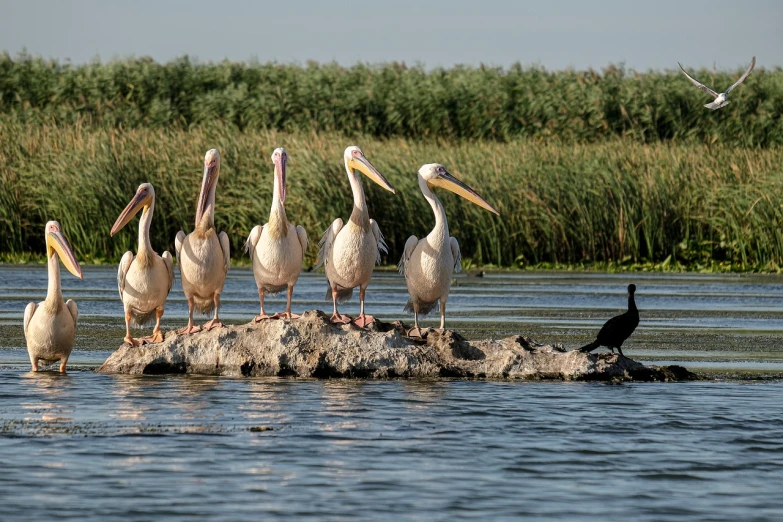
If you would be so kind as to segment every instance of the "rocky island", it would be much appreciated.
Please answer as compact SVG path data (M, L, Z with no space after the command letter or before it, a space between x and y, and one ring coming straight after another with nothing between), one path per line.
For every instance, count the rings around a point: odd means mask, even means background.
M179 335L172 331L166 334L163 342L135 347L125 344L112 354L97 371L105 373L140 374L190 374L240 376L281 376L305 378L356 378L369 379L449 377L463 378L534 380L629 381L679 381L695 379L695 375L680 366L647 366L617 354L568 352L558 345L543 345L521 335L498 340L468 341L455 332L446 330L442 335L432 329L425 339L408 337L403 323L375 323L365 330L352 325L333 325L322 311L309 311L297 320L273 320L226 327L189 335Z

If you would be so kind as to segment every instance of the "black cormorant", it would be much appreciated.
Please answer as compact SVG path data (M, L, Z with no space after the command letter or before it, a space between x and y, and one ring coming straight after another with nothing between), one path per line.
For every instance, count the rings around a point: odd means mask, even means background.
M599 332L595 341L580 348L579 351L584 352L589 352L601 346L605 346L611 349L613 354L616 347L621 356L623 354L621 347L624 341L633 333L639 322L639 314L635 303L634 296L636 288L634 284L628 285L628 311L612 318L606 322Z

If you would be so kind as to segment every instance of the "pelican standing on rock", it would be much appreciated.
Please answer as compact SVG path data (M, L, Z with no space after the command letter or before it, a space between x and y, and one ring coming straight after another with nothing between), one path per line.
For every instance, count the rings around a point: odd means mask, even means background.
M229 238L225 232L217 233L214 226L215 194L220 168L220 156L217 149L211 149L205 154L202 186L197 206L195 222L195 230L186 236L182 230L177 233L175 243L183 290L187 299L189 311L188 325L177 333L186 334L200 331L201 327L195 326L193 322L194 308L206 315L214 310L214 317L204 325L204 329L209 330L223 326L219 319L220 298L225 282L230 263L230 251Z
M331 319L333 323L350 323L352 318L338 313L337 304L342 303L351 298L355 287L360 287L360 315L352 322L361 328L374 321L374 317L365 314L365 291L370 281L375 264L380 262L380 252L387 252L386 244L377 223L369 215L362 185L357 170L365 175L385 189L395 194L395 190L384 177L369 161L358 146L349 146L344 153L344 162L353 194L354 206L347 225L338 217L325 232L320 243L319 263L324 265L329 288L325 299L332 299L334 307Z
M271 158L274 164L274 180L272 205L268 223L262 226L258 225L253 228L246 242L246 249L252 258L254 276L257 284L260 302L260 314L254 318L256 322L266 319L284 317L290 319L300 317L291 313L291 303L293 290L301 271L302 260L308 244L307 234L302 226L293 226L287 219L284 205L286 197L286 167L288 156L285 148L276 148ZM264 308L264 295L275 295L287 288L287 304L285 312L271 317L266 314Z
M39 303L30 302L25 309L24 318L24 330L28 352L33 371L38 372L38 363L48 364L60 360L60 372L65 372L67 361L73 347L78 316L78 307L73 300L63 301L60 279L59 259L62 259L63 265L75 276L82 279L82 272L70 246L62 233L60 225L57 221L49 221L45 227L45 238L48 266L48 287L46 299Z
M121 260L118 271L118 288L125 312L126 334L124 341L134 346L140 343L155 342L163 342L163 335L160 328L160 320L163 315L166 301L174 280L172 255L166 250L161 257L152 248L150 241L150 228L155 205L155 192L151 183L143 183L138 188L133 198L118 217L109 234L113 236L127 224L143 208L139 226L138 250L135 258L131 251L126 252ZM131 335L130 328L131 323L137 326L147 326L155 316L155 326L151 336L135 340Z
M451 175L443 165L434 163L421 166L418 172L418 182L421 191L433 210L435 217L435 227L426 237L419 239L415 236L410 236L406 242L403 255L398 266L400 271L405 277L410 298L404 310L414 313L414 327L408 334L412 336L423 336L418 322L419 314L425 315L440 304L440 332L444 331L446 304L450 290L452 274L461 270L461 256L458 242L454 237L450 237L445 211L441 203L432 191L432 187L442 187L499 216L499 212L488 203L472 189Z

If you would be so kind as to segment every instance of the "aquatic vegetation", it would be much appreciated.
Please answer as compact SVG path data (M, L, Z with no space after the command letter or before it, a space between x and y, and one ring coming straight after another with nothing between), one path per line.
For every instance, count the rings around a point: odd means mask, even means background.
M390 248L383 262L395 265L410 234L425 235L433 226L432 212L418 190L416 172L423 163L440 162L499 210L500 218L449 193L439 195L448 213L450 233L459 239L465 267L482 265L540 267L567 264L634 266L731 267L735 269L776 269L783 265L783 148L751 149L722 144L642 143L626 138L591 144L519 139L508 142L384 139L332 133L241 131L225 123L187 128L116 128L77 120L72 126L2 120L0 127L0 259L24 259L28 252L44 252L39 229L52 217L60 220L81 262L117 261L124 252L135 248L136 233L127 230L109 238L110 227L140 183L153 182L159 202L150 234L155 251L172 250L177 230L192 230L205 150L219 146L223 164L215 218L217 229L227 231L234 257L241 258L243 244L253 226L266 222L273 191L268 156L275 147L285 146L290 154L286 211L290 219L304 226L312 237L318 237L336 216L349 216L352 200L341 157L346 144L358 143L399 193L393 197L382 197L380 186L365 184L370 214L377 220ZM315 247L308 250L305 263L312 266L316 255Z

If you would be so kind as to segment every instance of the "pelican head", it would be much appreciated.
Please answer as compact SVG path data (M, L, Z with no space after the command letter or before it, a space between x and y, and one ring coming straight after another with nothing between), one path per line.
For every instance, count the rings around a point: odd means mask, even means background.
M47 252L47 257L51 258L55 253L58 254L64 265L73 275L81 279L83 278L80 266L74 255L72 250L68 242L62 233L60 225L57 221L50 221L46 224L45 233Z
M482 198L479 194L450 174L444 166L436 163L423 165L418 172L419 176L426 181L429 186L443 188L448 190L497 215L499 215L498 211Z
M114 235L120 230L138 213L140 209L149 207L154 200L155 194L152 184L148 183L143 183L138 188L134 196L122 212L115 222L110 232L110 236Z
M196 224L200 223L203 215L210 201L210 195L213 191L219 177L220 159L220 155L217 149L211 149L205 154L204 165L204 169L201 192L200 191L196 217Z
M385 189L396 195L396 191L385 178L369 161L364 155L361 149L357 146L350 146L345 149L344 158L346 166L351 170L358 170Z
M286 167L288 159L288 155L285 149L280 146L273 151L271 158L275 167L274 173L276 186L281 203L285 204L286 194Z

